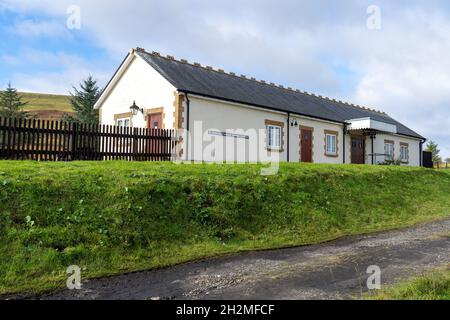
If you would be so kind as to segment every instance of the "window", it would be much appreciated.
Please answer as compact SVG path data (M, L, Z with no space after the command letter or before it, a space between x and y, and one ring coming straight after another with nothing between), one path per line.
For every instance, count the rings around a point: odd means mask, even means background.
M325 156L330 157L337 157L338 155L338 131L324 130L324 135L325 137L324 142Z
M116 125L120 127L130 127L130 118L123 118L121 119L117 119L116 121Z
M283 134L284 126L284 122L271 120L272 119L267 119L265 120L266 132L266 142L267 146L266 148L268 151L283 152L284 144Z
M132 121L131 120L133 116L131 112L127 112L129 113L125 113L115 114L114 117L115 125L122 128L129 127L133 126L132 125Z
M402 143L400 147L400 160L403 162L409 162L409 146L408 144L404 144Z
M337 153L337 136L333 134L326 134L326 154L329 155L336 155Z
M385 141L385 154L386 160L394 161L394 142L390 141Z
M281 128L280 126L273 125L269 125L267 126L268 138L268 148L270 149L274 149L278 150L281 149L281 137L282 133Z

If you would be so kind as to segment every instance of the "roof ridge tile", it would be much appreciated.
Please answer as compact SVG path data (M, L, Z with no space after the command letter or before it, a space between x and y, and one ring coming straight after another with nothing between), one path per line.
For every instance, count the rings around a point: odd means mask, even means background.
M173 56L169 55L163 56L160 52L154 51L150 52L140 47L136 47L134 50L138 52L144 53L168 60L190 65L196 67L206 70L228 75L242 79L252 81L261 84L289 91L303 94L311 96L316 98L328 100L333 102L342 104L356 108L388 116L386 112L381 111L345 101L340 100L317 94L298 89L299 88L286 87L280 84L276 84L273 82L268 82L264 80L258 80L254 77L249 77L243 74L238 76L235 72L228 72L228 73L221 68L215 69L211 66L203 66L197 62L192 63L185 59L178 60Z

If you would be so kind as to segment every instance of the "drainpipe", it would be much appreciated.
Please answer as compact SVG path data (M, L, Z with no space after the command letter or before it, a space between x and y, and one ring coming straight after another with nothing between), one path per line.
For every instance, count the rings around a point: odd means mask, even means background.
M290 117L291 115L288 111L287 126L287 149L286 147L287 153L287 161L289 164L290 160Z
M373 135L371 135L371 150L372 156L371 154L372 161L372 165L374 165L374 140L375 136Z
M189 161L189 142L190 118L190 102L187 91L185 94L187 104L186 117L187 121L186 128L186 161Z
M346 140L347 128L347 124L344 123L343 130L343 164L347 163L346 162Z
M419 157L420 165L422 168L423 164L423 145L425 141L426 140L422 140L420 141L419 152L420 152Z

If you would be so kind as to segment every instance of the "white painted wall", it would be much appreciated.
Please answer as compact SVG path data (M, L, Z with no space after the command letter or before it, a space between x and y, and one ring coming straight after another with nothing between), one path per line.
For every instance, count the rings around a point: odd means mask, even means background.
M290 162L300 162L300 126L314 127L313 158L314 163L333 163L338 164L343 162L342 145L343 125L298 117L291 117L291 120L297 120L299 127L287 126L287 114L236 104L190 95L190 128L191 138L189 142L189 159L201 161L220 161L224 159L228 161L249 161L269 161L273 158L283 162L287 161L287 130L290 129ZM280 152L268 152L266 143L267 139L265 120L270 120L284 123L284 150ZM338 132L339 148L337 157L325 157L325 130L330 130ZM230 137L219 137L208 134L208 131L226 132L231 129L238 134L250 135L256 133L256 137L252 137L248 140ZM204 151L214 143L215 152ZM233 144L241 146L240 152L237 147L231 148ZM250 148L254 148L256 143L256 148L250 156ZM224 146L224 152L217 151ZM258 133L263 132L262 136Z
M100 106L101 112L101 124L114 125L114 114L128 113L134 100L140 108L147 109L159 108L164 107L165 118L164 121L166 129L173 129L173 125L174 119L173 112L174 93L176 89L149 65L138 56L132 54L131 62L115 85L108 96ZM143 114L139 113L137 116L133 117L133 127L147 127Z
M286 162L286 148L287 138L286 133L287 119L286 115L254 108L250 108L224 102L210 100L195 96L190 95L190 122L189 159L199 161L222 161L222 159L229 161L248 161L252 162L273 160L279 162ZM285 147L283 152L268 152L266 149L266 129L265 120L270 120L284 123L284 135ZM231 132L236 134L247 135L251 138L248 140L242 138L226 137L221 137L208 134L208 131Z
M374 154L384 154L385 152L384 144L385 140L394 141L394 159L400 159L400 143L409 143L409 163L401 165L406 166L420 166L420 141L416 139L403 136L395 134L378 134L374 140ZM370 137L364 137L365 145L365 156L366 154L365 163L368 164L372 164L372 142ZM351 163L351 134L346 134L346 163ZM382 156L377 156L374 160L375 164L382 162L386 159Z
M344 144L343 125L326 121L297 116L291 116L291 120L296 120L299 126L295 127L288 126L286 114L213 99L190 95L190 122L189 159L200 161L273 161L277 160L283 162L287 161L287 127L290 131L290 162L300 162L300 126L313 127L313 163L321 163L342 164L344 156L343 152ZM400 142L409 143L410 160L408 166L420 166L419 140L397 135L385 134L379 134L374 142L374 153L384 153L384 139L395 141L395 159L400 157ZM266 149L266 133L265 119L284 123L284 151L277 153L273 152L268 153ZM338 157L330 157L325 155L325 130L338 131ZM249 140L231 137L219 137L208 134L210 130L220 132L230 132L251 136ZM347 164L351 163L351 137L348 133L345 137L345 159ZM366 155L371 154L371 138L365 137ZM258 134L262 131L264 136L251 137L252 132ZM371 157L366 156L366 163L371 165ZM254 142L256 138L256 148Z
M384 144L385 140L389 140L394 141L394 159L400 159L400 143L409 143L409 163L406 165L413 166L420 166L420 141L415 139L410 138L398 135L381 134L376 137L374 141L374 147L377 153L384 153ZM368 144L367 146L368 150L371 150L371 143L369 138ZM371 163L371 159L369 159L369 163ZM384 159L378 159L382 161Z
M291 127L291 147L290 162L300 162L300 126L310 127L314 128L313 135L313 163L326 163L343 164L343 125L337 124L330 122L309 119L301 117L290 117L293 119L297 120L299 127ZM325 155L325 130L335 131L338 132L338 153L337 157L330 157Z

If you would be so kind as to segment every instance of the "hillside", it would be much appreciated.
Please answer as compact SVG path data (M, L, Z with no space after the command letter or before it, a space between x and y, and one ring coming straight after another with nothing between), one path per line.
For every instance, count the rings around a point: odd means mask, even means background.
M162 163L92 162L52 163L0 161L0 294L20 292L26 294L45 291L63 287L67 278L66 270L69 265L77 265L83 268L83 279L164 266L200 258L249 250L273 248L315 243L333 239L343 236L398 228L450 215L450 172L406 167L299 164L281 164L279 174L267 177L260 174L261 165L205 165Z
M25 101L29 101L29 105L24 109L35 115L37 119L52 120L61 120L63 113L71 113L72 111L69 100L69 96L65 95L44 94L38 93L21 93Z

